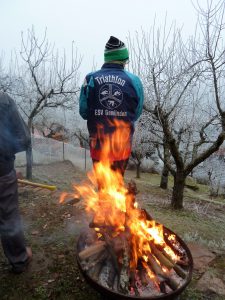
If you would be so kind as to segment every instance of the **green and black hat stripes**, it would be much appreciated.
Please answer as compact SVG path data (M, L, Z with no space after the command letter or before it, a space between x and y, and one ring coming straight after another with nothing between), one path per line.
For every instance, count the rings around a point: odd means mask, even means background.
M116 61L121 61L128 60L129 58L129 54L128 50L123 42L113 36L110 36L110 38L106 44L104 54L104 58L105 62Z

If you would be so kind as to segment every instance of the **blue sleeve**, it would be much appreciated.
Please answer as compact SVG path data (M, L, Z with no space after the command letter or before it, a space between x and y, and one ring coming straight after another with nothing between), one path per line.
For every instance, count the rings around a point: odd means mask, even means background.
M79 112L82 118L86 120L87 120L88 116L88 100L87 102L89 92L89 88L94 86L93 79L93 78L91 75L94 73L89 73L85 78L83 85L82 84L79 100Z
M87 86L86 82L86 78L85 81L82 86L81 89L79 100L79 112L82 118L86 120L87 120L88 114L87 97L86 84Z
M131 73L126 71L127 74L131 79L137 94L138 98L138 105L135 114L135 121L139 118L142 112L143 107L144 97L143 86L141 81L138 76L135 75Z

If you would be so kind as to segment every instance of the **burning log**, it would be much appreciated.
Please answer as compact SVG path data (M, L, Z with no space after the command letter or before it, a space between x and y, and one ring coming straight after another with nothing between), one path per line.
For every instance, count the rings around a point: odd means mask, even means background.
M119 277L119 289L124 293L128 293L129 289L129 274L130 256L130 249L127 241L124 241L123 252L122 266L121 269Z
M144 287L148 285L148 281L146 272L143 268L142 270L139 270L139 275L141 282Z
M156 246L152 243L150 243L151 250L152 252L160 262L161 264L165 266L169 269L173 268L174 264L175 263L173 263L168 259L164 256L162 252L158 250Z
M124 231L114 236L112 234L117 228L113 226L108 226L105 224L98 224L91 221L90 226L95 234L87 234L87 247L79 253L79 258L81 259L83 268L94 280L98 280L105 264L109 267L106 283L107 287L114 289L116 281L117 290L126 295L132 290L137 297L141 294L136 284L138 277L142 287L147 287L149 284L149 280L151 280L148 275L140 260L139 259L136 269L130 266L131 258L131 234L128 228ZM156 244L152 241L149 241L149 246L152 252L148 254L147 263L156 276L156 281L161 292L164 294L168 292L168 290L176 291L179 287L181 279L173 275L177 274L180 278L185 279L187 278L187 272L180 267L165 250L163 245ZM176 251L184 256L183 251L179 249ZM90 240L93 243L89 244ZM170 247L166 244L167 247Z
M157 289L153 285L149 284L152 280L147 273L142 262L139 260L136 268L130 267L130 258L131 260L129 234L124 232L115 237L106 232L106 227L100 231L102 235L101 240L93 238L92 237L93 244L89 245L79 252L78 256L81 260L82 269L87 272L90 277L97 282L102 282L100 278L103 278L102 272L107 269L107 273L105 281L108 288L120 292L125 295L134 295L138 297L141 297L144 290L151 288L153 295L157 295ZM176 292L182 284L182 279L187 280L187 272L177 265L161 246L150 242L152 253L149 254L146 262L150 269L154 272L156 284L157 284L161 294L168 294L172 291ZM167 267L165 270L163 266ZM172 269L174 272L170 273Z
M164 272L162 270L160 266L152 255L150 254L148 257L148 261L152 269L156 275L157 275L160 282L163 280L163 282L167 283L168 285L173 291L177 289L179 285L175 280L170 277Z
M179 266L187 267L188 265L188 261L186 257L186 260L181 260L181 258L185 258L184 256L180 257L179 258L176 262L175 264L174 261L171 257L165 250L164 248L159 245L156 245L156 246L167 259L173 264L176 269L180 268L184 273L185 271ZM172 249L169 245L165 244L171 249ZM184 275L179 275L183 278ZM187 275L185 272L185 276Z
M151 242L151 247L152 251L157 258L160 262L162 265L166 266L169 270L173 268L178 275L182 278L185 279L187 275L185 271L175 263L171 260L173 259L169 259L169 255L167 256L164 254L167 252L163 251L165 250L161 251L152 243Z
M134 268L133 267L130 271L130 285L131 289L133 288L135 295L135 296L139 296L140 294L136 284L137 283L136 278L136 269Z
M169 239L170 236L171 238L171 234L169 234L167 230L165 230L164 237L166 243L174 252L176 254L180 257L183 257L184 253L181 249L174 244L172 240Z
M111 232L116 228L113 226L108 226L105 224L97 223L93 221L91 223L90 221L89 228L95 228L104 229L102 230L107 229L107 231Z
M138 269L138 274L142 284L144 287L148 285L148 283L146 271L143 267L143 266L140 260L138 260L137 271Z
M117 258L116 254L114 250L113 244L110 238L106 233L102 233L102 235L104 239L106 244L106 248L108 251L111 257L116 273L119 274L119 267Z

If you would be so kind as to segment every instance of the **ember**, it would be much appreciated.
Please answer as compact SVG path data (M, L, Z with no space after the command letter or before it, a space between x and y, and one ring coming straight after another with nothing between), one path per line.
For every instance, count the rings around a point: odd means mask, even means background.
M138 203L136 202L134 188L130 185L126 186L122 176L119 172L112 170L108 158L107 152L113 144L115 149L120 149L116 146L119 142L117 131L112 139L107 141L102 150L102 160L95 165L95 169L88 174L89 182L81 185L74 186L76 193L76 197L82 197L85 202L86 211L93 217L89 231L81 235L78 242L78 262L85 276L103 289L109 289L113 292L130 297L134 296L149 299L163 295L170 295L182 290L190 282L193 263L190 252L182 240L176 235L162 225L153 220L145 210L138 208ZM123 140L127 137L123 130Z

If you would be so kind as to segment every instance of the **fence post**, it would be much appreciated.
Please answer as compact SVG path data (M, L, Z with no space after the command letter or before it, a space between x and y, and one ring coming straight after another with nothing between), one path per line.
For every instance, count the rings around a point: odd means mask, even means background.
M65 150L64 139L63 142L63 162L65 159Z

